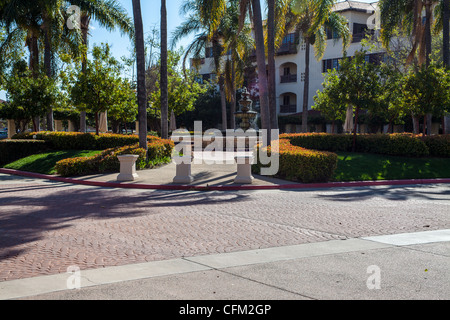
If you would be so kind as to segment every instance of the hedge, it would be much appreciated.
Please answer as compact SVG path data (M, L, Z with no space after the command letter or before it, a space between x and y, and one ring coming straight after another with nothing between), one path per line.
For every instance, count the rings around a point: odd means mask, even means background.
M17 160L34 154L43 152L48 149L46 142L41 140L0 140L0 166L2 166Z
M450 134L446 134L448 135L440 135L426 136L421 138L426 145L428 149L431 156L440 157L450 157Z
M120 163L117 156L127 154L140 155L136 163L136 169L141 170L150 167L153 162L159 160L170 159L174 145L173 141L156 138L152 141L148 143L148 160L145 156L145 151L143 148L139 148L139 144L132 145L118 148L110 148L95 156L91 157L74 158L58 161L55 167L57 173L62 176L77 176L110 172L118 172L120 169Z
M285 178L292 181L297 181L305 183L320 182L326 182L331 180L337 167L338 157L335 153L310 150L292 145L288 139L279 139L279 168L277 176L281 178ZM252 169L254 173L259 173L262 166L258 158L257 164L253 165ZM271 155L271 148L270 146L263 151Z
M33 139L34 137L38 140L43 140L47 142L50 148L57 150L102 150L132 145L139 142L139 137L136 135L105 134L96 135L92 133L64 132L33 132L29 133L24 133L13 136L13 139ZM159 138L149 134L148 139L152 141Z
M389 155L413 157L421 157L430 155L431 153L426 143L420 138L411 134L358 134L356 141L356 152L382 154ZM348 152L352 151L353 143L353 135L347 134L308 133L306 134L286 134L280 135L280 138L289 140L293 145L309 149L336 152ZM430 139L434 139L433 135Z

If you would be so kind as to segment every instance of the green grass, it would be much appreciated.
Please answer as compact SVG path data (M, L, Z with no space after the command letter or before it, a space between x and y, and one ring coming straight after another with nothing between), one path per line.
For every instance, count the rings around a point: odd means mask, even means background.
M101 151L83 151L77 150L75 151L59 151L32 155L28 157L20 159L4 166L4 168L36 173L47 174L51 175L56 173L54 168L57 162L64 159L79 157L89 157L101 153Z
M351 153L338 152L339 159L337 169L335 173L334 181L359 181L392 180L419 179L450 178L450 159L446 158L411 158L371 154Z

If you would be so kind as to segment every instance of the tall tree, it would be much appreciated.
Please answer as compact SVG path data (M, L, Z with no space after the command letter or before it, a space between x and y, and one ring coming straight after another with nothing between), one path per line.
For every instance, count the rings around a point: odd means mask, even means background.
M68 0L70 4L77 6L81 10L79 19L82 36L82 43L87 49L89 34L90 24L93 19L99 23L103 27L110 31L115 30L117 27L122 33L127 34L132 38L134 34L133 22L126 11L117 0ZM80 131L86 132L86 113L81 111L80 120ZM86 48L84 55L82 68L85 72L87 61L87 50Z
M135 29L135 43L137 67L137 87L138 109L139 133L139 144L141 148L148 150L147 137L147 104L146 81L146 71L145 60L146 62L145 51L144 35L142 17L140 0L132 0Z
M268 81L266 67L266 55L263 26L261 5L260 0L240 0L241 19L240 23L241 29L244 26L247 15L250 14L255 41L255 49L257 62L258 76L258 83L260 106L260 113L262 129L266 130L270 133L271 126L269 103L269 98ZM270 134L268 136L267 143L263 143L269 145L271 144Z
M327 38L327 29L333 33L338 35L342 40L344 55L350 41L350 33L347 19L332 10L336 0L294 0L293 5L293 11L297 16L297 29L301 34L306 47L305 54L305 75L303 101L302 114L302 132L308 132L307 124L308 120L309 97L310 77L310 60L311 46L314 46L316 59L321 59L326 48Z
M186 0L183 4L180 11L189 17L173 32L172 47L183 37L196 32L193 42L188 47L186 51L183 63L184 68L188 56L192 55L194 63L202 60L206 48L207 53L207 57L211 58L217 81L221 98L222 126L223 130L227 129L226 81L226 77L223 73L225 47L224 42L226 37L225 33L231 34L231 30L227 30L231 25L226 25L226 20L229 16L225 14L227 8L224 0ZM229 1L231 8L234 1Z
M450 68L450 12L450 0L442 0L443 7L442 10L443 32L443 57L444 64L449 70ZM443 124L443 133L445 134L450 133L450 115L444 115Z
M164 139L168 139L168 130L169 132L168 123L169 112L168 99L168 52L167 19L167 13L166 0L161 0L161 61L160 83L161 97L161 137Z

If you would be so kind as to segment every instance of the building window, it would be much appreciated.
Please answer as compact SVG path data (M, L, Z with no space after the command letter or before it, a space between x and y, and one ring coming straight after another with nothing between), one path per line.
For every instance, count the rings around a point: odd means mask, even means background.
M205 48L205 56L206 58L210 58L213 57L213 49L212 47L209 47Z
M295 33L291 33L287 35L283 38L282 44L294 44L295 42Z

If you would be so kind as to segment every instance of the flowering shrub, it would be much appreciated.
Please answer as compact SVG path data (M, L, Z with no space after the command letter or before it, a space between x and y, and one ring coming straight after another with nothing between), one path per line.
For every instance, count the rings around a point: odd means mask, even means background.
M338 157L335 153L310 150L292 145L288 139L279 139L279 167L278 176L293 181L297 181L305 183L318 182L327 182L332 178L337 167ZM252 169L254 173L259 173L262 166L258 158L258 163L254 165ZM272 147L268 146L265 151L270 155Z
M137 135L105 134L96 135L92 133L66 132L34 132L30 133L24 133L15 135L12 139L33 139L35 136L37 140L45 140L50 147L56 150L102 150L110 148L115 148L134 144L139 142L139 138ZM152 141L159 138L149 134L148 140Z
M109 172L118 172L120 169L120 163L117 156L127 154L140 155L136 163L136 169L141 170L149 167L151 163L157 160L161 161L170 159L174 145L173 141L156 138L148 143L148 157L146 157L145 149L139 148L138 144L117 148L110 148L95 156L91 157L64 159L58 162L57 163L55 168L57 173L62 176L76 176Z

